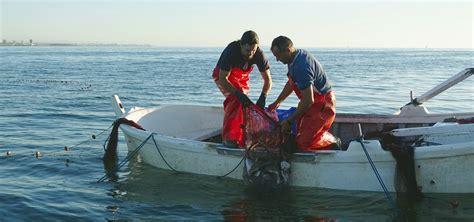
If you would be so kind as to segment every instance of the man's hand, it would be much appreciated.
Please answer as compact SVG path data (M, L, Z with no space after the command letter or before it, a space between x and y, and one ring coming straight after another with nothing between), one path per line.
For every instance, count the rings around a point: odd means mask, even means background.
M234 95L235 95L243 106L243 107L247 107L251 105L252 105L252 101L242 92L237 90Z
M262 94L261 92L261 94L258 100L257 101L256 105L263 109L265 108L266 97L263 92Z
M280 103L279 102L275 102L273 103L268 106L268 110L271 112L274 112L280 105Z
M287 119L286 119L281 122L280 123L281 127L281 131L283 135L291 134L291 122Z

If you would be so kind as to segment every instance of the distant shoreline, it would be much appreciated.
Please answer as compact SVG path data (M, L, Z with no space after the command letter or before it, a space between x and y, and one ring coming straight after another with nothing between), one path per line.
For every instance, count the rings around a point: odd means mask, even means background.
M79 46L102 47L118 46L123 47L152 47L152 45L146 44L117 44L113 43L105 44L89 44L69 43L35 43L31 44L21 43L0 43L0 47L19 47L17 46L24 47L45 46L58 46L65 47L63 46L75 47Z
M21 43L13 43L9 42L5 44L0 42L0 47L143 47L158 48L181 49L187 49L194 48L198 49L200 48L204 49L206 48L210 49L213 48L220 49L223 47L211 46L168 46L145 44L126 44L106 43L102 44L98 43L38 43L29 44ZM452 50L473 51L473 48L440 48L410 47L316 47L302 46L298 48L307 49L321 49L344 50ZM263 45L259 46L264 49L270 48L270 46Z

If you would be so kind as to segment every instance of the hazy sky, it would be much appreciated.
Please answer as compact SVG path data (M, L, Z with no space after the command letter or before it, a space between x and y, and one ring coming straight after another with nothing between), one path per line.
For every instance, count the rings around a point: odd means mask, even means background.
M244 31L251 29L259 34L262 45L268 46L277 35L285 35L291 38L298 47L374 47L439 48L473 48L473 1L392 1L388 0L376 1L269 1L187 0L174 1L90 0L0 0L0 37L9 41L18 41L32 39L37 42L90 43L148 44L159 46L194 46L198 47L213 46L223 47L231 41L239 38Z

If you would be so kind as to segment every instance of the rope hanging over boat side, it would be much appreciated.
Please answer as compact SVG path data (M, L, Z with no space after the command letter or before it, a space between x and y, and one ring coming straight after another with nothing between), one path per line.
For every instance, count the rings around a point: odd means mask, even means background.
M155 147L157 150L159 154L163 160L166 165L173 171L177 173L179 173L181 172L177 170L170 165L166 160L160 150L157 144L153 135L152 136L152 137Z

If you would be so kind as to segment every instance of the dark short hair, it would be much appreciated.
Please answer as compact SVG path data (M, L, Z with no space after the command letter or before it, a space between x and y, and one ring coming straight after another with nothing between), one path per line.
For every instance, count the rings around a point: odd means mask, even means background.
M254 31L250 30L245 32L244 32L240 40L241 45L249 44L250 45L259 44L259 38L257 34Z
M288 37L284 36L277 36L272 42L271 49L273 49L275 47L281 52L293 46L293 43Z

